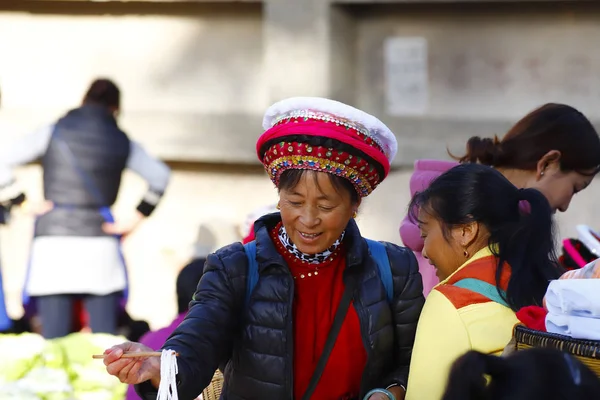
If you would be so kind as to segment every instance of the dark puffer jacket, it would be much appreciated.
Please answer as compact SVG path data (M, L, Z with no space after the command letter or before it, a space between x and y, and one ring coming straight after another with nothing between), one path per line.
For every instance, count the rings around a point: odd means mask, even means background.
M244 305L247 264L245 252L241 244L236 243L223 248L208 257L204 272L186 318L167 341L163 348L178 351L178 385L179 399L193 400L209 383L220 362L233 354L226 368L222 399L291 400L293 396L293 354L292 303L294 296L293 279L282 256L278 253L269 235L270 230L281 220L278 213L260 218L255 225L258 267L260 278L254 290L247 311ZM406 386L411 355L418 319L423 306L422 283L415 257L408 249L385 243L393 274L394 294L393 305L389 303L375 263L369 256L367 244L362 238L355 222L351 220L346 229L345 242L347 246L345 280L352 273L360 280L352 301L361 325L362 336L368 357L361 384L361 397L370 389L387 386L395 383ZM156 399L156 390L147 382L137 386L138 393L146 400Z

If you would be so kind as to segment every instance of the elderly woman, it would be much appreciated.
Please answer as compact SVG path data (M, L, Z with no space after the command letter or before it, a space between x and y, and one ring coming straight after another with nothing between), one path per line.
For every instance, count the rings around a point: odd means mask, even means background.
M415 258L411 251L388 243L368 242L362 237L354 220L362 198L370 194L386 176L397 150L396 138L385 125L372 116L341 103L321 98L292 98L273 105L266 113L263 125L266 130L256 143L258 156L278 190L280 212L261 217L254 225L258 281L246 299L247 278L250 267L244 247L237 242L210 255L187 316L162 348L177 351L177 389L180 399L193 399L208 385L217 367L226 364L222 399L316 399L329 400L363 398L376 399L403 399L417 322L424 302L421 279ZM104 361L109 373L130 384L138 384L138 392L144 399L155 399L161 378L159 357L139 359L122 358L124 352L150 351L138 343L127 343L105 351ZM372 255L369 248L380 248L384 257Z

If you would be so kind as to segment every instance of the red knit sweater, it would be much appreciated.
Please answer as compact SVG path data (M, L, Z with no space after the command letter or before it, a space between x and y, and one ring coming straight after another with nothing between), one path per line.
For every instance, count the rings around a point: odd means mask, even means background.
M301 399L306 390L323 349L344 289L342 275L345 268L345 252L342 244L333 256L323 263L317 265L304 263L283 248L277 234L279 225L271 233L272 239L278 250L284 257L295 280L295 293L293 306L294 352L294 399ZM367 356L361 335L359 320L355 309L351 305L325 369L311 400L337 400L359 397L361 377L366 364ZM318 276L313 274L318 267ZM306 278L300 278L301 273Z

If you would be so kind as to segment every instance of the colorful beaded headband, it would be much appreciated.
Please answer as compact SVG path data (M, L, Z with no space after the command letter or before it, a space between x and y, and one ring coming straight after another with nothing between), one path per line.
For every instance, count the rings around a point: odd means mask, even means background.
M276 104L268 110L263 124L266 130L257 143L257 154L274 184L278 187L280 175L288 169L306 169L330 173L348 179L361 197L368 196L388 174L391 162L397 151L396 139L386 126L370 115L346 105L331 100L316 98L294 98Z

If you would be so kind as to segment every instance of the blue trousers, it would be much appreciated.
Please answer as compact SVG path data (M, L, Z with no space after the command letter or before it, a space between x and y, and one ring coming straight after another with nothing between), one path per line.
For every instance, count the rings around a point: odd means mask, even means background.
M12 327L12 321L8 315L5 304L4 291L3 291L1 274L0 276L0 332L6 331Z
M78 298L82 298L84 306L89 315L90 321L90 327L93 333L102 333L117 334L117 321L119 309L120 293L113 293L101 296L91 295L79 295L63 294L42 296L36 297L36 303L42 326L42 335L47 339L62 337L70 334L73 320L73 309L74 301Z

